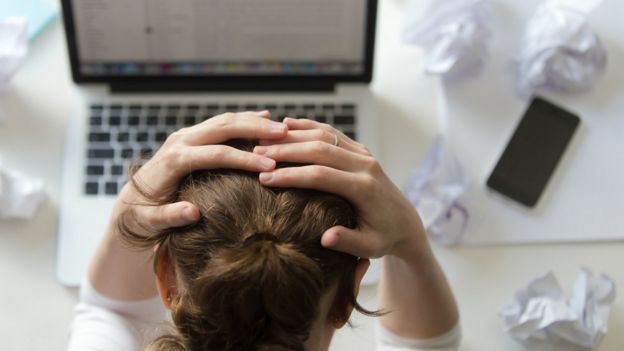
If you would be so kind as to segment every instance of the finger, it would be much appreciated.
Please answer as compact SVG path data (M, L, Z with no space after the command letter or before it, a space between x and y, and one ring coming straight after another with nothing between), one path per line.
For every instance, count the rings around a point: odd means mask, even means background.
M379 257L376 248L376 243L372 236L361 231L352 229L342 226L335 226L329 229L321 236L321 245L326 248L347 253L356 256L366 258L375 258Z
M338 140L339 142L339 146L350 151L360 153L361 149L351 143L343 142L335 138L341 138L337 133L333 133L322 129L312 129L310 130L290 130L284 138L271 140L260 140L259 144L262 146L266 146L279 144L294 143L313 141L322 141L328 144L335 145Z
M283 122L285 124L288 126L289 130L302 130L317 129L321 129L332 132L337 132L345 142L349 142L364 147L364 145L350 138L343 133L332 126L328 124L308 119L285 118Z
M261 111L257 112L260 116L261 118L270 119L271 119L271 115L270 111L266 110Z
M172 148L167 149L161 157L145 164L135 176L139 178L142 183L147 184L154 192L167 191L175 188L180 178L196 170L224 168L257 172L272 171L276 165L276 161L270 158L224 145L203 145L203 146Z
M283 123L272 121L266 117L262 117L267 115L255 112L243 112L239 113L227 113L216 116L197 125L188 128L184 128L175 133L179 137L183 139L190 145L201 145L221 143L233 139L276 139L284 137L287 132L287 126Z
M330 167L313 165L307 166L280 168L270 172L262 172L259 176L259 180L263 185L271 187L312 189L335 194L342 196L357 205L359 188L362 182L361 175L356 174L335 169Z
M304 130L321 129L337 135L339 139L341 145L345 144L350 145L354 148L356 148L358 152L363 154L370 155L369 150L362 144L350 138L343 133L339 130L328 124L315 121L307 119L301 119L285 118L283 123L288 125L289 131L300 130Z
M150 230L157 231L169 228L180 227L196 223L200 217L199 209L190 202L183 201L175 203L158 206L148 206L134 205L134 218L140 223L144 230Z
M366 168L369 162L373 162L374 158L365 156L319 141L309 141L305 142L275 145L269 146L256 146L253 153L267 157L279 162L290 162L321 165L341 170L355 172Z
M265 156L223 145L207 145L188 148L186 153L180 157L180 168L185 170L185 174L191 171L203 169L216 169L221 168L236 169L257 172L270 171L274 169L276 165L276 161Z

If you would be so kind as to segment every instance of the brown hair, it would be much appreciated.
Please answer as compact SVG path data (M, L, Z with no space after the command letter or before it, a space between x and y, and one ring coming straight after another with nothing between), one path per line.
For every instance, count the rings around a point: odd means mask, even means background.
M336 286L336 296L330 312L331 318L348 321L348 306L352 305L360 312L373 316L377 313L365 310L358 304L354 295L354 273L358 257L323 248L320 243L320 237L325 230L337 224L355 229L357 222L356 212L350 203L337 196L311 190L266 188L259 183L257 173L229 170L211 170L192 173L181 182L177 193L170 199L149 199L158 202L186 200L198 206L202 219L195 225L161 231L147 237L131 231L128 221L133 216L121 215L119 225L122 236L132 247L149 248L158 245L154 260L155 268L163 257L170 258L179 281L184 282L172 304L172 316L177 330L176 334L160 337L149 346L148 350L194 351L205 350L236 351L263 350L304 350L304 344L318 315L321 297L331 287Z

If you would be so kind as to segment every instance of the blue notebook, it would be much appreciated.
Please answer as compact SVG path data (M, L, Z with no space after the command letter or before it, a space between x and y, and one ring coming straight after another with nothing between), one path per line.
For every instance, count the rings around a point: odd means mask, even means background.
M58 8L46 0L0 0L0 18L12 16L26 17L28 22L28 35L30 42L58 15Z

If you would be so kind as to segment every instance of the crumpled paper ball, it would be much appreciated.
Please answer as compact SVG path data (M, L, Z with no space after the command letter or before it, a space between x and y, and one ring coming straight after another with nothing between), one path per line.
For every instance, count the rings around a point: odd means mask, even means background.
M449 78L459 78L476 73L482 69L488 57L488 48L493 33L492 28L493 16L485 0L445 0L443 1L433 1L423 17L417 19L413 9L408 12L407 23L403 36L404 42L422 47L426 50L424 69L427 74L440 75Z
M568 7L555 1L550 1L538 7L527 25L518 54L514 61L516 87L521 95L527 97L533 94L537 88L546 87L557 91L570 92L577 92L589 89L595 82L600 73L604 71L607 63L607 55L604 47L594 31L590 28L587 18L587 14Z
M0 219L29 219L33 217L41 205L47 197L42 180L27 177L20 172L3 168L0 162Z
M422 164L413 170L409 178L404 194L417 210L426 229L433 238L444 245L454 245L460 242L468 226L469 214L468 208L465 204L468 185L468 178L462 165L448 147L443 136L438 136L434 141Z
M550 272L533 280L527 286L516 293L515 300L501 309L499 315L503 323L504 330L531 351L551 350L590 350L596 348L608 330L608 320L611 307L615 299L616 291L615 284L612 279L605 275L595 276L589 269L582 269L579 273L573 287L571 297L567 298L554 275Z

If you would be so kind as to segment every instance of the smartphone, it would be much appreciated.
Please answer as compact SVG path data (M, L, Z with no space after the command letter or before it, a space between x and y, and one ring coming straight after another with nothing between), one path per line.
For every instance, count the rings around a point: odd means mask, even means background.
M556 105L541 98L535 97L531 102L487 181L488 187L528 207L534 207L537 203L547 184L573 136L580 122L579 117L572 113Z

